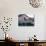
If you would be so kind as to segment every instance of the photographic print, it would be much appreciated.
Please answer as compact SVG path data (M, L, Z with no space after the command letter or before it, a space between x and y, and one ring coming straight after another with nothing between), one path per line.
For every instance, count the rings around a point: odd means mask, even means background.
M28 15L24 14L19 14L18 17L18 26L34 26L34 16L30 16L30 18Z

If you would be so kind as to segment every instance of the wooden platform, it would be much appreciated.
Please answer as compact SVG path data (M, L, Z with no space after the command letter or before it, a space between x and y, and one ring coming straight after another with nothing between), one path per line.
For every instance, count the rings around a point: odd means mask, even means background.
M28 46L46 46L46 40L43 40L35 41L23 40L12 40L14 41L7 39L5 40L0 40L0 46L21 46L19 45Z

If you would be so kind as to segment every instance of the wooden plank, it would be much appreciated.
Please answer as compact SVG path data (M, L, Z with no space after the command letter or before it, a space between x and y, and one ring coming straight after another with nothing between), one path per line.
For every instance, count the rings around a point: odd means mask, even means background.
M24 43L24 46L28 46L28 43Z

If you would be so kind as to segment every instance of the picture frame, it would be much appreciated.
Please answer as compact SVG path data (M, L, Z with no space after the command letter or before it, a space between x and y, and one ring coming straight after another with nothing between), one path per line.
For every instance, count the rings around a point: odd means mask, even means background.
M18 17L18 26L34 26L34 21L35 17L32 15L30 15L30 18L28 15L24 14L19 14Z

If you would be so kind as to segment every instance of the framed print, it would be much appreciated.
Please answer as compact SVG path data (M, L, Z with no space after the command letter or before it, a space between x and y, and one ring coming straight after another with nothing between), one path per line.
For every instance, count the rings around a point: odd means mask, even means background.
M30 18L28 15L24 14L19 14L18 17L18 26L34 26L34 16L30 16Z

